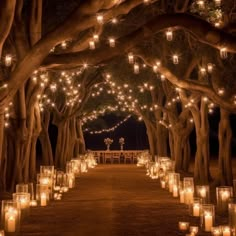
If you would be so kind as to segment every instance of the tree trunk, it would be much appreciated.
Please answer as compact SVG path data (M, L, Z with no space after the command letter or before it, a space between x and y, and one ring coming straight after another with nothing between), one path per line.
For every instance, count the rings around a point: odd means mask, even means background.
M232 185L233 176L232 169L231 153L231 149L232 131L230 125L229 114L230 113L223 109L220 109L221 118L219 124L218 139L219 137L219 148L218 167L219 171L218 180L221 185Z
M168 134L168 130L163 126L159 124L159 122L157 122L158 124L156 126L156 135L157 145L156 143L157 147L157 155L160 156L167 156L168 154L167 146Z
M196 134L196 149L197 147L195 159L194 174L194 178L196 183L203 184L208 184L211 179L211 177L209 167L209 126L207 109L207 105L202 98L200 108L200 112L196 107L192 109L191 110L195 124Z
M76 131L77 137L75 142L74 155L75 156L77 156L79 154L84 154L86 152L86 148L83 132L82 127L81 120L77 119L76 122Z

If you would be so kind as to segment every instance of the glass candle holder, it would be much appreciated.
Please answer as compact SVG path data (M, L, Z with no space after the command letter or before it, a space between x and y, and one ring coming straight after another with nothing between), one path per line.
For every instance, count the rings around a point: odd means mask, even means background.
M43 207L48 205L50 197L49 199L49 190L47 185L41 184L36 184L36 199L37 201L39 206L43 206Z
M166 180L164 176L163 175L160 179L161 188L165 189L166 187Z
M75 176L79 176L80 172L80 160L78 159L73 159L71 160L72 164L73 172L75 175Z
M229 225L221 225L220 227L219 225L221 232L222 236L233 236L233 233Z
M48 188L49 196L51 199L53 194L54 178L54 173L53 175L49 174L51 175L44 173L40 173L38 174L37 175L37 183L39 184L46 185Z
M228 206L229 223L229 225L234 232L236 233L236 198L230 198Z
M4 230L6 233L10 233L15 234L20 231L20 227L21 211L17 203L17 202L10 200L4 200L2 201L1 214L1 226Z
M180 231L187 231L189 228L189 222L180 221L178 225Z
M197 234L199 230L198 226L190 226L189 229L190 235L196 235Z
M4 230L0 230L0 236L5 236L5 234Z
M198 197L202 199L202 203L205 204L211 203L210 202L210 196L209 185L196 185L196 197Z
M191 215L195 217L200 217L201 207L201 199L196 197L193 198L193 203L189 205L190 212L190 216Z
M17 204L20 210L21 210L21 214L22 218L24 218L28 216L29 215L30 203L30 193L25 193L19 192L21 193L14 193L12 194L13 198L13 201L17 202Z
M20 192L27 193L28 193L28 184L20 183L16 185L16 193Z
M74 173L69 173L71 174L67 174L67 183L68 181L67 185L69 189L76 187L75 186L75 177Z
M172 194L173 190L174 178L174 174L176 173L173 172L169 172L168 175L168 186L169 192L171 192Z
M233 188L230 186L218 186L220 187L216 187L216 192L217 208L217 212L222 215L226 215L228 212L228 206L230 198L234 197L233 196Z
M194 181L192 177L185 177L183 180L184 196L184 203L187 204L191 204L193 203L194 189Z
M211 235L216 236L222 236L221 227L219 226L215 226L217 227L212 227L211 230Z
M40 173L43 174L50 176L53 176L54 174L54 166L49 166L41 165L40 168Z
M213 204L202 204L200 216L201 228L204 230L202 231L211 232L211 228L214 226L215 214L215 208Z
M180 182L180 174L178 173L174 173L173 176L173 189L172 194L173 192L173 197L179 197Z
M80 165L81 171L81 173L85 173L89 171L88 170L87 162L84 160L81 161L81 167Z
M34 187L34 183L30 182L32 183L28 183L28 193L30 193L30 196L31 200L35 200L35 194Z

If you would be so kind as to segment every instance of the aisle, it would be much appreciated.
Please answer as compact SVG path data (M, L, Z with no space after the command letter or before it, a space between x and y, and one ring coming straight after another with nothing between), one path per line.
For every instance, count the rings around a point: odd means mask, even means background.
M181 235L178 231L177 227L178 221L185 218L187 214L187 209L185 205L177 204L178 200L171 197L167 191L161 189L157 180L152 180L145 175L145 170L134 165L119 165L100 165L78 178L76 184L76 188L65 194L62 201L52 202L46 207L31 208L31 216L22 226L20 235L25 236L35 235L45 236L94 236L162 236Z

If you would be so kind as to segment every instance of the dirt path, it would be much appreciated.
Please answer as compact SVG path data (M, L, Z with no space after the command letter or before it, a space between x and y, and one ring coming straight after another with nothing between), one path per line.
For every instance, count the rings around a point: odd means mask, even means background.
M25 236L33 235L48 236L126 236L167 236L186 235L178 231L178 221L183 220L189 220L188 209L185 205L178 203L178 199L172 198L169 192L160 188L159 181L153 180L146 176L144 168L139 168L134 165L100 165L78 178L76 184L76 188L65 194L62 201L50 202L50 205L44 208L42 207L31 208L31 213L29 218L22 225L20 235Z

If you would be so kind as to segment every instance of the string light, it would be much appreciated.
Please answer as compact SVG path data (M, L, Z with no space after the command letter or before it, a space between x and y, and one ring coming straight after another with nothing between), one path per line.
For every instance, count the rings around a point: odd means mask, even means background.
M89 41L89 47L92 51L93 50L95 49L95 42L93 41Z
M174 54L172 57L173 64L178 64L179 62L179 58L177 54Z
M98 14L96 18L97 18L97 21L99 24L103 24L103 19L104 21L103 16L104 15Z
M9 67L10 66L12 65L12 61L13 61L12 55L8 54L7 54L4 59L5 66Z
M134 62L134 57L133 53L129 53L128 56L128 60L129 64L133 64Z
M220 51L220 55L222 59L226 59L227 57L227 49L225 48L221 48Z
M87 129L83 130L86 132L87 131L88 133L88 130L90 134L98 134L112 132L114 131L120 126L128 120L131 116L132 115L129 115L126 117L121 121L117 123L117 124L110 128L106 129L98 130L94 131L90 131Z
M98 34L94 34L93 37L94 41L97 42L99 41L99 35Z
M134 66L134 72L135 74L139 74L139 64L135 63Z
M110 47L115 47L115 40L112 36L110 39L109 37L109 43Z

